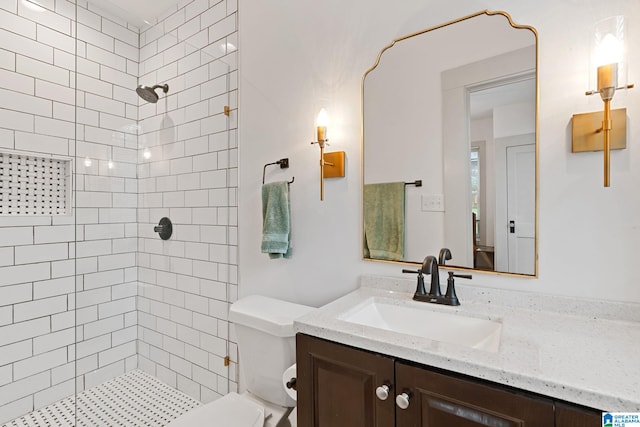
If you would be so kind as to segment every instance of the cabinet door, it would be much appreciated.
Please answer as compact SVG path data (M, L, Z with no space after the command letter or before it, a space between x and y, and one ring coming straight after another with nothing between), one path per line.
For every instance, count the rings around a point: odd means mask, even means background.
M398 408L396 414L398 426L407 427L421 426L428 427L478 427L483 426L506 427L547 427L554 426L554 409L553 402L545 399L528 397L497 386L490 385L471 380L446 375L398 362L396 366L396 377L397 393L405 392L410 395L408 408L404 410Z
M602 427L602 413L596 410L579 408L560 403L556 403L556 427Z
M391 427L395 425L395 413L393 384L394 376L394 362L391 358L311 337L298 333L296 346L297 358L297 393L298 427ZM381 400L376 397L376 387L386 384L390 387L389 397L385 400Z

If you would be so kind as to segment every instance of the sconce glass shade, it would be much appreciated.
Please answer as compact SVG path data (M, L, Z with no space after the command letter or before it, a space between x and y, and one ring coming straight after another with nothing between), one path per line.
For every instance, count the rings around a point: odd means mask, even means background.
M600 90L610 87L617 88L615 87L626 86L627 81L626 76L626 69L625 30L625 20L624 16L614 16L602 20L596 23L594 31L590 69L590 73L592 77L590 80L590 87Z

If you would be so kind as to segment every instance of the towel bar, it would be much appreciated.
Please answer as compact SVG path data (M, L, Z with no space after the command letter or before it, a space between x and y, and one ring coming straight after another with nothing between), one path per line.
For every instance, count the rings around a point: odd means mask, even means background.
M279 165L281 169L288 168L289 166L289 160L288 158L284 158L274 162L265 164L263 168L262 184L266 183L265 182L265 179L266 167L272 165ZM293 183L295 179L295 177L293 177L291 181L288 181L289 184Z

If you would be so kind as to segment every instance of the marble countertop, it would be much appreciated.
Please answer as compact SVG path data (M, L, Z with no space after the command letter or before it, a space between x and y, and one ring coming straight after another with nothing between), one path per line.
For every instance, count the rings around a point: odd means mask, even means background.
M399 278L363 277L360 288L298 319L293 327L298 332L419 363L460 373L605 411L640 411L640 304L610 303L519 292L486 289L456 284L461 306L451 307L429 304L430 309L447 313L497 320L503 324L500 345L497 352L478 350L348 322L337 318L342 314L371 296L390 303L403 305L428 304L412 301L414 283ZM425 328L437 328L439 325L424 325Z

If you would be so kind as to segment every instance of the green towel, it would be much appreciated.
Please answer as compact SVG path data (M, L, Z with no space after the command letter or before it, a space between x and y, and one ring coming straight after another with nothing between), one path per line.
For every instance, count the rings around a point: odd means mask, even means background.
M365 258L392 260L396 261L404 259L405 190L403 181L390 183L368 184L364 185L364 254Z
M270 258L289 258L291 254L290 235L290 217L289 194L289 186L286 181L263 184L262 189L263 236L262 237L261 252L269 254Z

